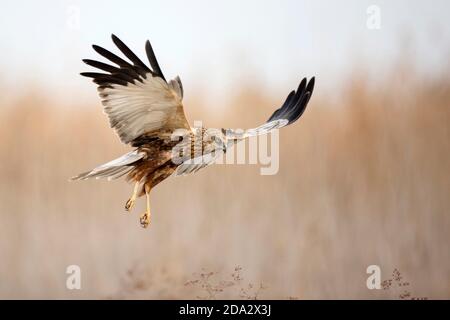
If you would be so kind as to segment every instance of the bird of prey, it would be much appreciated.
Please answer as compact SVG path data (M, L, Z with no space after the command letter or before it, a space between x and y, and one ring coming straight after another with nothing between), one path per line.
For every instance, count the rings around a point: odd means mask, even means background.
M105 72L84 72L80 74L93 80L98 86L98 91L110 123L122 142L134 148L132 151L118 158L72 178L72 180L83 180L91 178L105 178L112 180L126 175L128 181L134 182L134 191L124 207L127 211L131 210L137 198L146 195L146 210L140 217L140 225L145 228L150 224L150 203L149 196L151 189L170 176L191 174L211 164L229 148L239 141L249 137L268 133L273 130L292 124L302 115L312 95L315 81L314 77L308 81L304 77L296 90L291 91L281 107L277 109L263 125L244 131L240 131L229 129L213 130L191 127L185 115L183 104L183 86L179 77L167 81L161 70L149 41L144 45L150 66L144 63L116 36L112 34L112 41L129 61L124 59L97 45L93 45L93 50L111 62L110 64L84 58L83 62Z

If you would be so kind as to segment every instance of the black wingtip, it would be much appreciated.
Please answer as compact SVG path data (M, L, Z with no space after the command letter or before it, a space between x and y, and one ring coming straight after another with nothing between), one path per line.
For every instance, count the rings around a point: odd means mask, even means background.
M315 77L312 77L308 82L306 77L302 79L296 91L292 91L288 96L282 106L274 112L267 122L283 119L288 120L288 124L295 122L303 113L312 95L315 83Z
M131 62L125 60L117 55L102 47L94 44L92 46L94 51L114 64L113 65L89 59L83 59L82 61L86 64L95 68L108 72L108 74L90 73L83 73L80 75L91 77L99 84L103 85L114 84L127 85L127 83L136 83L136 81L142 82L147 79L147 75L158 76L165 80L152 49L149 41L146 42L146 49L151 65L154 69L153 71L138 58L135 53L124 44L116 35L112 33L111 38L113 42L117 47Z
M82 62L88 65L92 65L90 64L94 61L93 60L89 59L82 59Z
M312 95L313 89L314 91L315 81L315 77L312 77L309 82L307 86L306 91L309 91Z
M97 53L102 54L99 52L101 52L103 48L97 45L93 44L92 47Z
M148 68L138 57L125 43L112 33L111 37L113 42L117 47L133 64L142 75L145 79L148 72L152 73L151 69Z
M299 92L299 89L306 86L307 82L307 78L305 76L301 81L299 85L298 90Z
M147 57L154 72L154 73L160 77L165 81L167 81L166 80L161 70L158 62L151 44L149 40L147 40L145 44L145 52L146 50Z
M117 42L121 42L121 41L116 35L112 33L111 35L111 39L116 46L117 46Z
M106 74L95 72L81 72L80 75L86 77L95 79L101 77L110 76L112 75Z
M115 34L111 34L111 38L113 42L116 46L120 47L121 44L123 44L123 41L118 38Z

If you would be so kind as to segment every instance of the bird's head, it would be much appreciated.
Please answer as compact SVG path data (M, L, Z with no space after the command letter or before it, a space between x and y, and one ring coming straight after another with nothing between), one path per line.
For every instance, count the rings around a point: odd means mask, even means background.
M225 152L226 150L225 136L223 134L221 130L217 129L209 128L206 132L206 137L204 137L206 141L207 148L209 152L217 152L221 151Z

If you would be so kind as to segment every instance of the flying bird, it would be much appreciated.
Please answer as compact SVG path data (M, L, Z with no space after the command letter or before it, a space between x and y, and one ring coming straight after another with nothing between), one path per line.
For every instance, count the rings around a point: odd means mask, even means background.
M96 44L92 48L100 55L109 60L110 64L84 58L83 62L104 72L84 72L80 74L93 80L98 86L98 92L111 126L124 144L130 145L134 150L120 157L74 177L70 180L85 180L91 178L105 178L112 180L125 176L127 180L134 183L134 191L124 206L127 211L131 210L137 198L146 195L146 210L140 217L140 225L145 228L150 224L150 190L173 174L178 176L194 173L201 169L214 163L216 159L236 143L249 137L268 133L273 130L292 124L302 115L312 95L315 81L314 77L308 81L305 77L295 90L291 91L281 107L277 109L263 125L244 131L229 129L220 130L191 127L186 117L183 105L183 86L179 76L167 81L159 65L150 42L145 42L145 50L150 66L144 63L116 36L112 35L113 42L129 62Z

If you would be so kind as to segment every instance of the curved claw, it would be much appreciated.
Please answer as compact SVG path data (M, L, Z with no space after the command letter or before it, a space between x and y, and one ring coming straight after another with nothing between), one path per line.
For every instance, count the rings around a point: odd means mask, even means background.
M150 213L148 212L146 212L140 216L140 223L143 228L147 228L150 224Z
M128 200L125 205L125 209L126 211L130 211L133 207L136 199L137 198L137 194L139 186L139 182L136 182L134 188L133 194L132 195Z
M125 205L125 210L127 211L131 211L132 207L133 208L135 201L133 198L132 198L128 199L128 200Z

